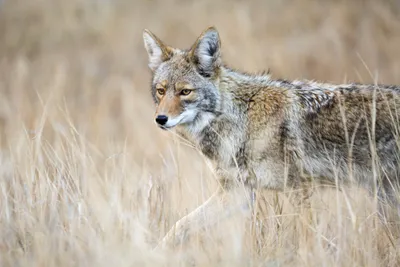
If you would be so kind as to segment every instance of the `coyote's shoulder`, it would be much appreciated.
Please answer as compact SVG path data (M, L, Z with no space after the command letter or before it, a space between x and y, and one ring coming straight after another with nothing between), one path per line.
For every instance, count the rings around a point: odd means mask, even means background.
M174 130L194 143L215 165L215 170L223 185L233 185L242 184L246 188L262 187L281 190L286 187L304 185L305 177L318 181L328 181L338 184L354 182L371 191L377 187L379 196L389 196L390 201L395 202L395 194L400 178L399 151L400 86L373 84L334 84L303 80L288 81L273 78L269 75L251 75L232 70L222 63L219 34L214 27L204 31L189 50L182 50L165 45L160 39L148 31L144 31L144 39L153 75L151 90L153 98L157 108L155 120L161 129ZM186 223L181 220L182 233L186 228ZM211 201L203 209L215 202Z

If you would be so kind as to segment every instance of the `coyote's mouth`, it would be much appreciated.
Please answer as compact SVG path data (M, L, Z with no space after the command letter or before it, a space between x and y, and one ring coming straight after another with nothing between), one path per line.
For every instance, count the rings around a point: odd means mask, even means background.
M184 117L180 115L180 116L177 117L168 121L167 122L167 123L163 125L159 125L160 128L164 130L168 130L173 128L180 124L181 124L181 123L185 117Z
M163 125L158 125L160 129L165 130L165 131L170 129L174 127L170 127Z
M164 130L168 130L173 128L179 125L187 123L191 123L194 119L197 113L198 112L196 112L192 110L188 110L186 111L185 111L178 116L174 118L170 119L163 125L159 125L160 128Z

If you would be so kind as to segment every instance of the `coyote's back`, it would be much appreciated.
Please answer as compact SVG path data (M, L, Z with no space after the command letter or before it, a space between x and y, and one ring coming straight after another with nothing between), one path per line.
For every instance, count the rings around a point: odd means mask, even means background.
M350 84L346 85L319 85L311 82L314 88L309 88L303 84L299 89L294 89L295 103L291 111L287 132L289 148L298 166L309 175L313 177L324 177L334 181L354 181L364 186L369 190L377 189L382 197L384 192L390 195L392 201L398 185L400 170L399 152L400 87L395 86Z

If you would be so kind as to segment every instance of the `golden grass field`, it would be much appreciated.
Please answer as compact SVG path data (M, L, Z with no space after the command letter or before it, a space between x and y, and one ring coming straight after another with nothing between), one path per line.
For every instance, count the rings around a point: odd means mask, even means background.
M260 192L254 217L247 219L233 218L205 231L205 235L195 234L188 244L171 251L152 251L153 247L175 221L208 198L216 187L213 175L205 159L196 151L178 142L178 138L157 128L153 120L154 108L150 95L150 74L142 38L142 29L148 28L170 45L182 48L188 48L205 28L214 24L220 32L223 55L229 66L251 72L271 69L273 77L290 79L303 78L339 83L349 81L400 84L400 3L394 0L313 1L309 0L203 1L159 0L145 1L97 0L2 0L0 6L0 266L184 266L194 261L200 266L398 266L400 259L397 239L400 227L382 225L376 215L375 200L358 188L315 190L310 205L292 204L290 194Z

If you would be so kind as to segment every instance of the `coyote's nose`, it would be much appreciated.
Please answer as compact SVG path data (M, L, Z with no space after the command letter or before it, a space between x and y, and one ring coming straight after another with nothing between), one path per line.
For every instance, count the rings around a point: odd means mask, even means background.
M159 125L165 125L167 122L168 121L168 117L164 115L158 115L155 120Z

